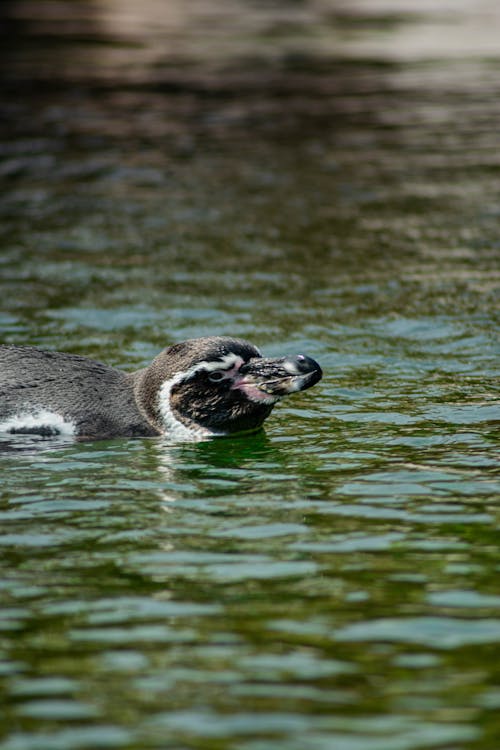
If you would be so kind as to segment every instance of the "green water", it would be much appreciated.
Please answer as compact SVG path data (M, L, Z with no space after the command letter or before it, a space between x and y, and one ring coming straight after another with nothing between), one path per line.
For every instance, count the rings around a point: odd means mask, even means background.
M463 2L456 10L380 2L326 3L148 3L9 4L9 21L0 52L3 63L0 154L0 340L83 353L127 370L143 367L168 343L210 333L245 336L269 355L305 352L320 362L326 375L318 387L282 402L258 435L186 445L155 439L87 443L4 436L0 440L0 750L420 750L499 750L500 679L498 305L500 213L500 82L499 13L491 3Z

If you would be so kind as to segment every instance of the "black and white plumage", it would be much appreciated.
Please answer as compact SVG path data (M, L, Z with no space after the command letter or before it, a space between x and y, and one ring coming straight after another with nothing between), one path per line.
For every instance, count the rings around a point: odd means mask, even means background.
M166 348L144 369L129 374L85 357L30 347L0 346L0 432L49 435L64 434L73 435L81 439L166 435L181 439L195 439L213 435L225 435L258 429L269 415L277 401L287 394L309 388L322 378L321 368L314 360L303 355L278 358L264 358L254 346L243 340L226 337L206 337L185 341Z

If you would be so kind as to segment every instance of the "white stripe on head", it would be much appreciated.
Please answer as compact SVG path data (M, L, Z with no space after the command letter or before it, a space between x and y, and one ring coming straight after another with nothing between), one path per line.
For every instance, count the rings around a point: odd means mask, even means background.
M241 356L234 353L229 353L216 359L205 361L201 361L188 370L184 379L187 380L199 371L204 371L211 372L219 370L224 371L228 371L234 368L239 369L244 362L244 360Z
M185 371L179 372L171 378L164 381L159 391L158 400L158 406L164 432L180 440L200 440L209 436L220 436L226 434L222 432L215 432L201 426L190 428L183 424L173 413L170 402L170 398L173 387L178 384L189 380L201 371L212 372L219 370L228 373L234 369L235 373L244 362L242 357L233 353L229 353L217 359L198 362L192 367Z
M215 434L205 428L200 427L196 428L190 428L185 425L176 417L171 408L170 399L172 388L177 384L183 381L186 373L179 373L170 379L163 382L158 395L158 406L161 419L161 425L163 433L182 441L193 441L200 440L211 435Z

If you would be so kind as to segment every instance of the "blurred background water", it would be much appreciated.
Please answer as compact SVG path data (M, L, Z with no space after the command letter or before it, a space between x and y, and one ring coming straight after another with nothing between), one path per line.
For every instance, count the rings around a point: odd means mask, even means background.
M500 6L492 0L349 0L191 0L4 1L2 5L0 176L0 340L86 354L124 369L137 369L170 342L210 333L245 336L270 355L303 351L320 360L326 375L319 386L278 406L262 434L184 446L159 439L82 443L3 436L0 445L0 750L160 749L185 750L497 750L500 745L500 642L498 417L498 323L500 152Z

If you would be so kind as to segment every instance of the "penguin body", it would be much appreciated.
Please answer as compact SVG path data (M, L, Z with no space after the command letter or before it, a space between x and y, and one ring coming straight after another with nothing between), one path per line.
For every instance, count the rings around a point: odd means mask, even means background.
M182 439L193 439L259 429L276 402L289 393L310 387L322 377L321 369L315 361L303 355L273 359L264 359L257 348L245 341L226 337L206 337L186 341L164 349L148 367L131 374L82 356L45 350L32 347L0 346L0 432L49 435L68 434L80 439L98 439L116 437L150 437L163 434Z

